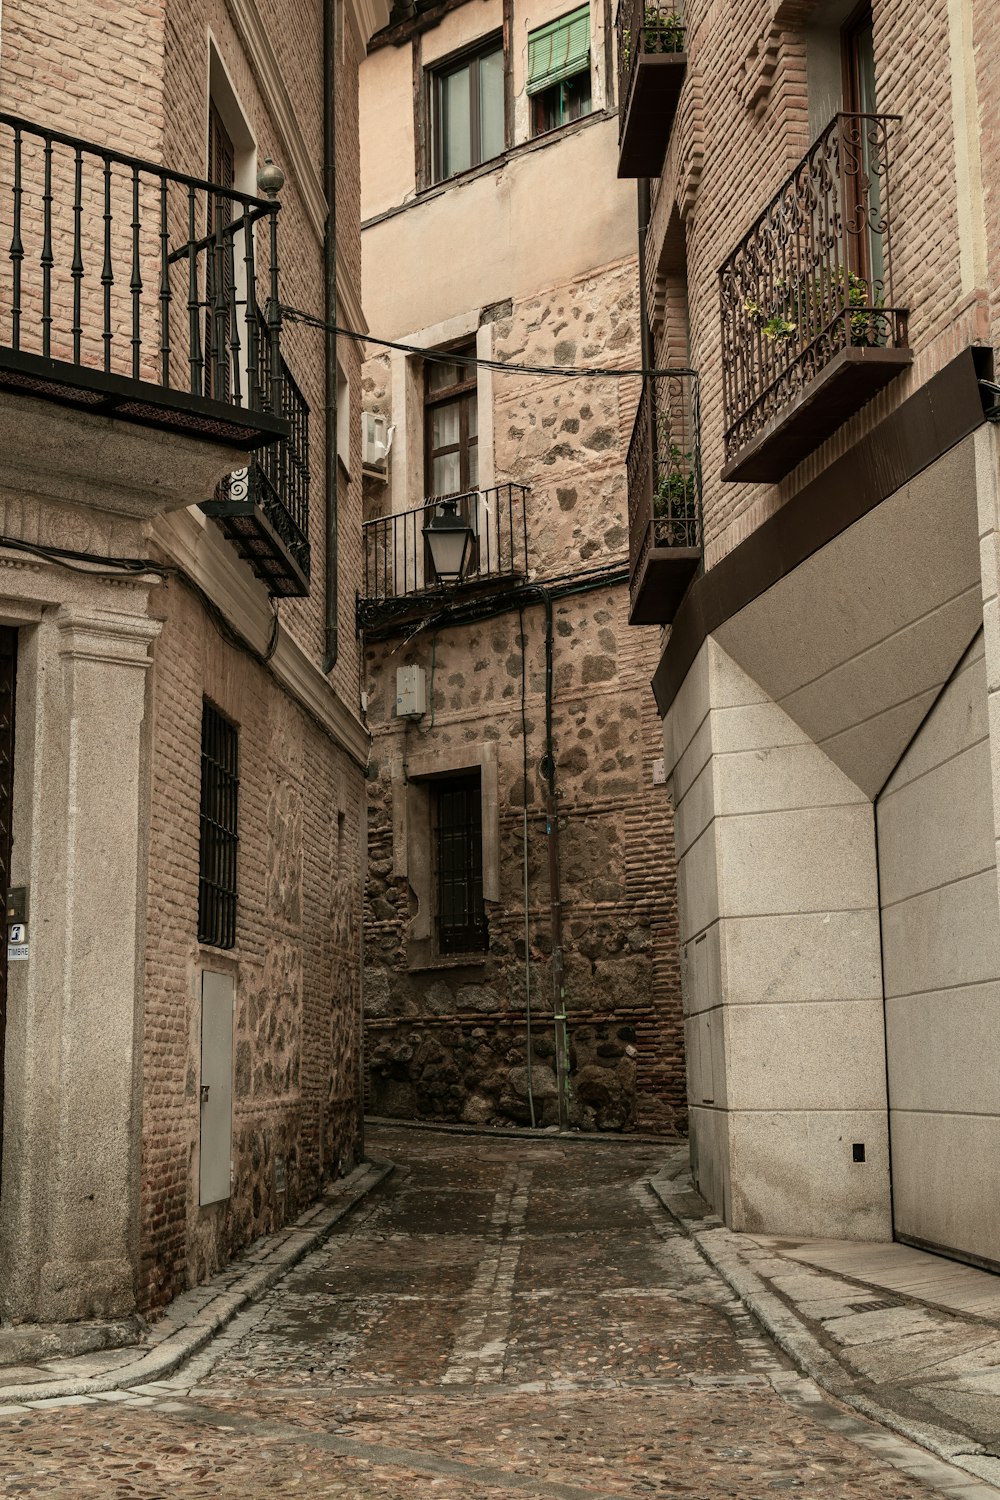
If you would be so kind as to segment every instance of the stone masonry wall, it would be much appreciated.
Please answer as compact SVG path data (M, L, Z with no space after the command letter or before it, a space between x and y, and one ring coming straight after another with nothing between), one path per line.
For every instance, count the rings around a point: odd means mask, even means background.
M526 1123L525 806L527 810L528 930L536 1118L545 1125L555 1119L549 885L541 763L545 749L545 621L541 604L523 607L523 665L520 615L496 599L491 617L472 624L435 626L433 612L420 631L367 642L364 669L373 746L369 799L369 873L366 910L366 1064L369 1109L396 1116ZM638 396L638 381L575 377L538 379L499 373L493 376L493 456L497 481L530 484L527 512L529 575L537 581L597 575L598 588L555 600L553 611L553 730L559 809L565 962L574 1123L586 1128L678 1130L684 1127L684 1069L670 809L664 786L653 786L652 766L662 749L648 683L656 662L657 632L628 626L624 457ZM416 968L407 935L416 901L405 877L393 874L393 777L413 754L474 752L483 741L496 746L499 772L500 900L489 907L490 950L481 963L456 966L446 958ZM511 362L632 366L638 354L636 262L632 258L489 311L495 357ZM428 674L428 712L414 724L394 717L396 669L412 662ZM387 361L375 355L365 368L365 406L391 412ZM367 513L379 514L388 503L388 485L368 484ZM618 583L601 582L601 575L618 568Z

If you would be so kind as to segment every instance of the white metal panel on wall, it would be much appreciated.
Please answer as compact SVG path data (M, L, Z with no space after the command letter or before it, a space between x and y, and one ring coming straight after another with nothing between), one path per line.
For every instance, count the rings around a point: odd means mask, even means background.
M200 1166L199 1203L204 1205L229 1198L231 1190L233 1030L234 1023L235 983L232 975L205 970L202 975L200 1113Z
M896 1236L977 1262L1000 1263L1000 1070L997 1066L997 1037L1000 1032L1000 931L983 638L981 632L912 742L877 803L894 1223Z

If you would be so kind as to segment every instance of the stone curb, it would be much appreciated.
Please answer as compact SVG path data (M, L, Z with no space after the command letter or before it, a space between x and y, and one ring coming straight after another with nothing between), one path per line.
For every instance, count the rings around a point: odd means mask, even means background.
M267 1240L256 1242L263 1247L263 1263L249 1268L192 1315L180 1328L168 1335L132 1362L96 1376L78 1376L19 1386L0 1386L0 1406L28 1403L59 1398L92 1395L153 1383L168 1377L205 1346L240 1311L257 1300L305 1256L324 1242L340 1219L394 1170L394 1163L368 1159L333 1188L334 1202L327 1200L313 1206L277 1234L267 1237L278 1243L268 1252ZM212 1281L204 1284L210 1292Z
M647 1135L629 1132L601 1132L572 1129L561 1132L558 1127L538 1128L511 1126L497 1127L456 1122L421 1121L366 1115L365 1120L366 1127L449 1133L459 1135L503 1139L529 1139L573 1141L583 1144L638 1144L679 1146L686 1143L683 1137L671 1135Z
M982 1444L934 1425L914 1422L871 1397L854 1377L825 1349L795 1310L789 1307L745 1261L742 1235L730 1230L713 1214L697 1221L684 1211L682 1199L691 1196L693 1188L680 1186L663 1176L646 1180L657 1200L796 1366L826 1392L869 1419L929 1451L965 1473L972 1473L960 1462L962 1457L988 1453Z

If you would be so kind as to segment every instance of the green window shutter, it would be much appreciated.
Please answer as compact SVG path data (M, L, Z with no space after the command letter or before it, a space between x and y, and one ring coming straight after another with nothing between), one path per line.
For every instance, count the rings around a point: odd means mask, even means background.
M587 5L529 34L527 93L533 95L589 68L590 56L590 9Z

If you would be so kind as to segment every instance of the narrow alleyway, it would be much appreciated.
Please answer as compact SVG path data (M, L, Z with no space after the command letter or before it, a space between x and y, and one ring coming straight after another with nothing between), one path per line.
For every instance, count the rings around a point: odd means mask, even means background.
M370 1132L369 1152L397 1163L396 1173L347 1217L328 1241L165 1385L7 1416L0 1423L0 1496L123 1497L409 1497L432 1494L446 1500L596 1500L653 1495L760 1500L786 1492L818 1500L927 1500L941 1492L920 1480L921 1452L837 1410L789 1368L653 1198L644 1183L664 1155L655 1145L503 1139L384 1129Z

